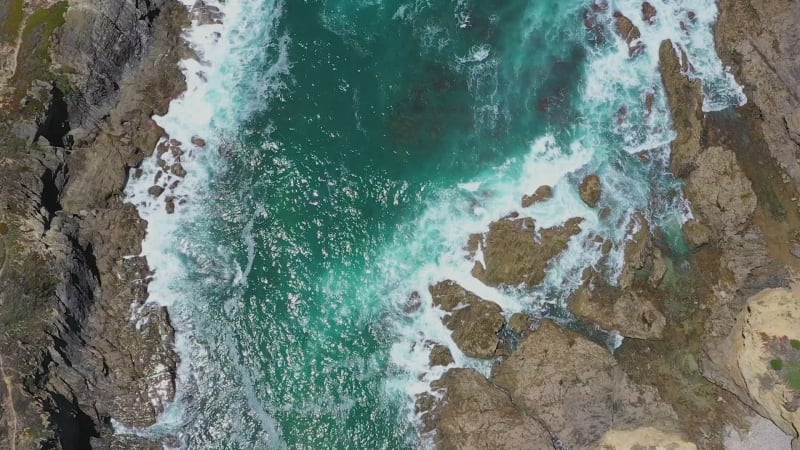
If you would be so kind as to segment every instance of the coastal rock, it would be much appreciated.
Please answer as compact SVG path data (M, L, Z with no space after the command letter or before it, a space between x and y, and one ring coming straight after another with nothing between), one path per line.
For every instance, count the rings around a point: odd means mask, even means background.
M595 207L600 198L602 191L600 180L598 176L594 174L592 174L585 177L581 183L579 190L581 199L590 207Z
M597 444L591 447L606 450L658 449L683 450L697 450L697 446L693 443L686 440L678 433L670 433L651 427L642 427L630 430L623 430L615 429L609 430Z
M709 243L711 239L711 230L697 220L692 219L685 222L682 227L684 237L688 245L692 248L697 248Z
M792 288L766 289L748 299L727 339L721 345L705 348L711 368L704 365L704 373L723 386L736 394L762 416L769 418L786 433L797 439L800 428L800 306L798 286Z
M628 291L623 291L617 295L611 295L593 294L589 289L584 287L575 292L570 298L569 307L570 311L577 316L582 317L595 323L607 331L615 330L625 337L641 339L662 339L667 323L666 318L650 300L634 292Z
M655 7L649 2L645 1L642 5L642 14L645 21L652 24L655 20L655 16L657 15L657 11Z
M689 176L686 182L686 195L692 200L694 209L715 234L726 236L735 234L743 230L746 223L756 208L757 200L749 181L740 168L732 151L719 147L711 147L700 154L695 161L697 167Z
M198 136L194 136L191 138L191 142L194 146L198 147L203 148L207 145L206 141Z
M186 170L183 167L181 163L176 162L171 165L170 170L173 174L177 176L182 178L186 176L187 174Z
M434 366L446 366L454 362L453 356L448 347L440 344L434 344L431 350L429 357L429 365L433 367Z
M521 410L511 399L507 393L496 387L474 369L459 369L449 369L441 379L432 383L432 387L443 392L442 400L436 403L427 414L431 427L436 427L437 433L435 438L438 449L496 449L519 450L552 448L553 444L547 431L533 418Z
M497 334L503 327L505 322L502 314L502 310L496 303L484 300L473 293L463 288L453 281L448 280L436 284L429 288L434 305L449 313L441 320L452 332L451 337L466 356L487 359L495 356L500 340Z
M533 204L548 200L553 197L553 192L552 187L547 185L543 185L538 188L532 195L527 195L523 196L521 203L522 207L525 208L532 206Z
M157 185L153 185L148 189L148 193L152 196L154 197L158 197L163 193L165 189L161 186Z
M509 219L493 222L486 237L483 250L484 258L486 264L485 268L478 263L473 275L488 285L494 286L503 285L517 285L524 283L529 286L537 285L544 280L546 268L550 260L566 248L571 237L581 231L579 224L584 220L580 218L571 218L563 225L540 230L537 238L534 219L529 218Z
M640 40L641 36L640 30L632 22L629 18L623 15L620 11L616 11L613 15L615 19L618 34L623 38L628 45L629 49L629 56L632 57L638 55L644 49L643 44Z
M491 377L492 382L510 394L515 404L529 416L537 417L552 434L568 448L589 448L613 428L626 429L649 426L665 430L674 429L676 416L673 410L661 400L655 388L635 384L618 368L614 359L607 350L576 333L562 328L551 321L546 320L523 340L518 350L496 366Z
M682 64L670 40L666 40L661 43L659 50L659 60L661 77L666 90L674 127L677 134L671 145L670 162L671 171L677 176L684 177L690 173L694 167L694 160L701 151L700 141L703 130L703 115L702 108L703 100L701 84L700 80L691 80L683 74Z
M623 290L632 286L637 272L638 271L652 265L653 244L648 220L639 210L633 214L628 225L628 235L629 237L625 243L624 256L624 263L619 284Z
M720 5L719 18L715 25L715 38L718 51L724 63L733 67L736 80L745 87L749 109L745 111L757 132L767 145L766 150L796 185L800 182L800 164L797 157L798 145L796 119L800 104L800 39L797 33L797 24L800 19L800 3L794 1L766 0L757 2L749 0L724 0Z
M520 313L514 313L509 320L509 328L516 333L521 335L530 329L531 323L531 318L528 314Z

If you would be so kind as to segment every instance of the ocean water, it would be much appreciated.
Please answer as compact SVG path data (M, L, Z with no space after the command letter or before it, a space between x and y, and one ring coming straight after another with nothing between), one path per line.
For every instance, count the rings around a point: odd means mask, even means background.
M584 15L593 8L591 0L209 0L225 14L220 24L196 24L186 33L199 58L182 62L189 88L158 121L185 152L160 156L170 164L179 159L189 174L182 180L167 174L156 181L168 191L156 200L147 193L159 170L157 155L143 164L143 175L129 184L126 194L149 222L143 250L154 271L149 300L167 306L178 331L177 345L181 358L177 399L151 429L119 431L174 436L177 447L193 449L391 449L427 447L429 438L420 434L412 403L445 369L426 366L431 341L450 346L456 365L488 372L488 362L467 358L454 345L427 293L428 285L449 278L501 306L506 314L522 311L569 321L564 300L579 286L584 268L599 265L601 254L595 235L610 239L617 245L607 262L614 283L634 211L640 211L663 230L677 255L683 250L679 225L691 215L678 182L668 172L669 143L674 136L658 68L658 44L667 38L689 55L691 77L702 79L708 111L744 102L744 94L715 54L712 31L717 9L713 0L652 0L658 12L653 24L645 23L638 0L611 0L591 16L598 27L588 29ZM468 236L511 212L534 218L541 229L583 216L583 231L551 265L541 286L492 289L472 277L465 247ZM576 192L581 179L590 172L601 175L606 216L584 205ZM641 29L643 50L635 58L615 31L613 11L621 11ZM555 187L552 200L522 209L519 200L544 183ZM403 311L415 292L423 305L412 314ZM164 197L174 196L175 214L165 212Z

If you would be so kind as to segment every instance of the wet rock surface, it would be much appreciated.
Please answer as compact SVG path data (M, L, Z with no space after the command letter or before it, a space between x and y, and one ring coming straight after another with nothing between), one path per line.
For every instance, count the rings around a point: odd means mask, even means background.
M547 185L543 185L538 188L532 195L524 195L521 201L521 207L526 208L538 203L545 201L553 197L553 192L552 187Z
M430 291L434 305L449 313L443 318L443 322L452 332L452 338L465 355L478 358L492 358L495 354L500 343L498 333L502 328L505 322L502 314L502 310L496 303L484 300L473 293L466 290L454 282L447 280L430 287Z
M579 190L581 199L590 207L595 207L601 196L602 190L600 179L597 175L592 174L585 177L581 183Z
M537 230L533 218L510 218L491 223L483 245L485 268L478 262L472 275L489 285L493 286L504 285L517 285L524 283L529 286L537 285L544 280L545 270L551 259L561 253L568 245L570 238L581 231L580 224L583 219L579 218L570 219L563 225Z

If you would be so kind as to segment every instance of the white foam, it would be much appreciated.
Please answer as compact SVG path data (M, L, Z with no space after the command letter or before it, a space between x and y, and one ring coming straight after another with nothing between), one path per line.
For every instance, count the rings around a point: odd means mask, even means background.
M206 0L205 5L219 10L223 17L222 23L200 23L196 14L203 5L192 0L182 0L195 19L184 36L198 57L181 61L180 68L186 79L187 89L180 97L172 101L168 114L153 119L169 134L159 145L180 140L181 155L167 152L160 156L168 166L179 161L188 174L184 178L168 173L161 174L157 184L166 190L156 199L148 193L160 169L158 151L141 165L141 178L132 177L125 191L127 200L136 205L148 223L147 236L142 245L142 251L154 273L149 289L149 301L169 307L176 330L176 347L183 363L179 366L177 399L159 418L159 422L146 430L130 430L121 425L114 427L119 432L133 432L144 435L181 434L190 418L181 399L188 390L209 390L195 379L197 370L215 370L202 362L208 360L200 340L208 330L197 330L189 317L194 308L204 308L205 299L192 296L185 288L186 270L184 262L188 256L200 267L213 267L212 256L194 252L189 238L202 206L197 201L209 195L210 180L226 168L225 153L236 150L231 141L241 123L253 113L266 107L269 99L280 95L290 68L288 56L288 36L277 36L278 22L284 9L283 0L244 1L240 0ZM249 414L261 429L263 443L281 448L280 431L255 393L250 376L242 365L233 366L244 390L230 393L244 397L251 411L238 413ZM251 223L242 235L247 251L247 261L243 271L233 260L228 263L213 281L245 285L254 260ZM168 195L174 198L175 214L167 214L164 201ZM157 389L150 398L160 406L164 407L163 393ZM237 351L227 341L222 344L233 354ZM229 272L228 267L237 267L238 273ZM254 75L248 69L260 71Z

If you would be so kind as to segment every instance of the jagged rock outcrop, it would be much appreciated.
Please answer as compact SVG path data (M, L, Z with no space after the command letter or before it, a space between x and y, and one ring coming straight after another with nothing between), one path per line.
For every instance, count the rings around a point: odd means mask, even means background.
M433 304L448 313L441 321L452 331L452 338L465 355L478 358L492 358L495 354L500 343L498 335L505 322L502 313L502 309L495 303L483 299L452 281L446 280L430 287Z
M640 294L631 290L597 289L594 293L588 288L584 287L575 292L570 298L569 309L575 315L589 320L606 330L616 330L623 336L632 338L645 339L662 339L667 323L666 318L648 297L646 293Z
M532 205L549 199L553 197L553 192L552 187L547 185L543 185L536 189L536 191L531 195L524 195L521 201L521 207L526 208L532 206Z
M538 418L550 432L569 448L595 448L592 444L600 440L612 428L633 428L641 426L652 426L665 430L674 429L676 416L673 410L662 401L654 388L636 385L621 371L608 351L577 333L566 330L550 321L545 321L523 341L518 350L496 366L491 377L492 382L509 393L515 404L530 416Z
M42 8L40 19L29 25L24 17L19 27L21 51L15 64L3 66L15 72L14 83L1 86L0 142L3 148L0 169L0 220L7 231L2 238L6 257L0 269L0 364L7 389L0 389L0 448L104 448L149 449L163 446L156 440L112 434L111 418L131 428L151 425L173 396L177 357L173 349L173 332L166 309L145 305L150 270L140 254L145 225L134 207L123 202L121 196L129 171L150 154L163 131L150 119L153 114L165 114L169 101L184 89L177 63L183 52L179 34L188 23L185 8L175 0L134 1L74 0L31 5L25 15ZM138 323L130 321L134 309Z
M562 225L536 231L534 219L528 218L507 218L492 223L488 233L481 243L486 267L477 261L472 275L490 286L507 285L518 285L522 283L533 286L543 282L545 275L545 270L551 259L565 250L571 237L581 232L580 224L583 218L572 218Z
M443 390L443 397L431 410L424 412L424 420L429 423L429 428L436 427L434 440L437 448L444 449L536 449L550 449L554 447L549 434L535 419L529 416L513 402L508 393L497 387L473 369L449 369L441 379L433 383L432 388Z

